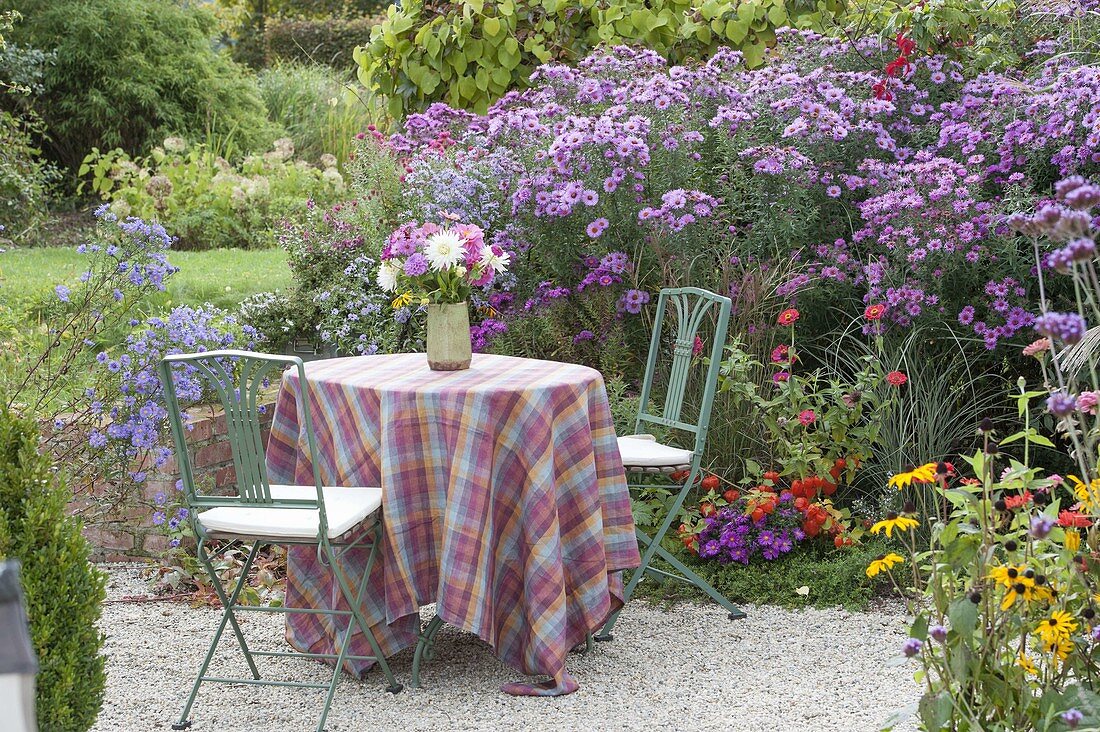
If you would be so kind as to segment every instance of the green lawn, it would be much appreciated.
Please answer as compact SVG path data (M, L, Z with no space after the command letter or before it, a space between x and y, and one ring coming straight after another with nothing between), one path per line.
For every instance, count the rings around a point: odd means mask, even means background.
M169 253L169 261L181 270L170 278L167 297L171 305L208 303L231 310L243 299L256 292L288 289L292 278L282 249L238 250L225 249L202 252L186 251ZM84 268L85 257L71 248L15 248L0 254L0 301L16 309L29 310L51 293L57 283L74 283Z

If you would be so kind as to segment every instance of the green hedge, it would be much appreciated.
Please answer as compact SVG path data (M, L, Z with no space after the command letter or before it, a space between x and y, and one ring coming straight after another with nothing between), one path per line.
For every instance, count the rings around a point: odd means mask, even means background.
M339 68L351 68L355 63L352 54L354 48L369 42L372 28L381 18L362 18L346 19L333 17L319 20L269 19L266 24L264 39L264 51L265 61L268 66L281 62L319 63Z
M36 699L39 728L44 732L85 732L94 724L102 705L105 685L105 658L100 652L104 638L96 627L105 593L105 576L89 562L89 546L81 531L81 522L66 511L70 494L54 473L49 458L39 453L39 437L35 424L0 407L0 559L14 558L20 561L33 645L40 665L37 681Z
M372 30L370 43L354 51L362 84L386 98L390 114L396 118L439 101L480 113L509 90L527 86L534 67L547 62L575 63L600 44L643 46L675 62L708 57L722 46L741 50L750 69L762 65L767 49L775 44L775 29L786 26L823 29L826 19L843 9L842 0L671 0L618 0L612 4L596 0L470 0L440 5L427 0L404 0L400 9L390 6L386 19Z

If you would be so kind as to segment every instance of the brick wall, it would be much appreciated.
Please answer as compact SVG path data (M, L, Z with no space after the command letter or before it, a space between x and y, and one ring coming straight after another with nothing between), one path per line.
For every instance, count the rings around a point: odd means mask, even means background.
M95 518L87 520L84 533L93 546L93 559L107 561L125 561L158 558L167 547L168 538L164 529L153 525L154 497L159 492L172 496L179 476L176 462L173 458L160 468L152 468L140 492L130 491L123 500L112 505L94 505L115 493L106 485L95 486L90 495L74 499L69 508L76 510L94 508ZM205 406L188 409L194 427L187 435L196 482L211 479L217 489L232 490L235 478L230 446L226 438L226 419L220 407ZM270 405L275 396L270 394L268 407L261 418L263 440L266 444L274 409Z

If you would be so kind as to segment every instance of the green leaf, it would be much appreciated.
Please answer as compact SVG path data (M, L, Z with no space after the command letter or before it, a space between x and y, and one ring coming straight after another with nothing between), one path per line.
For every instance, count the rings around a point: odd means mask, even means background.
M746 66L751 69L759 67L763 62L765 51L765 45L754 39L752 42L742 47L741 50L745 59Z
M412 28L416 24L413 18L407 15L400 15L391 22L391 31L395 34L400 34Z
M922 614L917 615L910 629L910 637L915 638L922 641L926 640L929 625L928 616L922 613Z
M467 4L476 14L481 15L484 11L484 0L467 0Z
M464 52L458 51L459 52L454 52L450 55L451 59L450 62L457 74L461 75L465 73L468 66L468 63Z
M387 110L391 118L395 119L399 119L403 116L404 106L404 98L401 96L396 94L389 97L387 101Z
M498 18L494 17L486 18L483 24L483 30L485 34L490 37L494 37L501 31L501 24Z
M1055 448L1054 443L1046 437L1032 430L1031 433L1028 437L1029 442L1051 448Z
M740 45L748 35L749 29L749 22L738 17L729 19L726 23L725 28L725 37L732 43L736 45Z
M506 88L511 80L511 74L509 69L502 66L503 67L498 67L492 72L491 77L493 81L501 87Z
M461 95L464 99L471 100L474 98L477 92L477 86L474 80L468 76L463 76L458 82L458 88Z
M951 699L947 691L941 691L935 695L927 693L922 696L918 705L918 711L923 727L928 730L940 730L950 721L952 706Z
M953 630L961 636L967 642L977 626L978 618L978 607L967 596L957 598L949 607L947 614Z
M787 24L787 13L782 3L783 2L777 2L767 11L767 17L771 25L775 27L780 27Z

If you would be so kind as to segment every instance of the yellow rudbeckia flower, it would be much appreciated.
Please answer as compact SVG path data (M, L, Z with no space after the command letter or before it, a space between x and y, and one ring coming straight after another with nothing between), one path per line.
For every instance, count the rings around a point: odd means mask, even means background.
M1038 676L1038 669L1028 656L1027 657L1022 651L1017 658L1017 665L1021 667L1026 672L1031 675Z
M1074 554L1078 552L1081 542L1080 532L1074 529L1068 529L1065 531L1064 542L1064 546L1067 551Z
M407 291L397 296L392 302L391 305L393 309L399 309L407 306L412 303L413 299L412 291Z
M1005 591L1005 595L1000 606L1001 610L1008 610L1020 599L1028 603L1035 601L1049 601L1054 598L1049 587L1035 585L1033 580L1021 577Z
M1035 631L1048 646L1053 646L1061 640L1068 640L1072 633L1078 628L1078 624L1069 613L1060 610L1052 612L1049 617L1041 621Z
M1067 476L1072 483L1072 490L1076 499L1083 504L1085 508L1090 509L1095 508L1098 496L1100 498L1100 478L1093 479L1087 487L1080 478L1072 474Z
M1074 645L1072 641L1067 638L1059 638L1050 643L1044 641L1043 647L1046 652L1053 654L1058 661L1065 661L1074 649Z
M1005 565L991 569L988 577L1006 587L1010 587L1017 582L1018 578L1024 577L1028 582L1032 582L1031 578L1026 578L1026 574L1028 569L1026 564L1021 564L1017 565Z
M882 571L891 569L895 565L904 561L903 557L895 553L889 553L873 560L866 569L866 574L870 579L876 576Z
M894 475L889 479L888 486L900 489L910 486L913 482L920 483L930 483L934 481L936 473L936 463L927 463L918 467Z
M893 513L889 513L887 518L874 524L870 530L872 534L877 534L884 530L889 538L892 536L892 532L895 528L900 532L906 531L919 525L918 521L914 519Z

